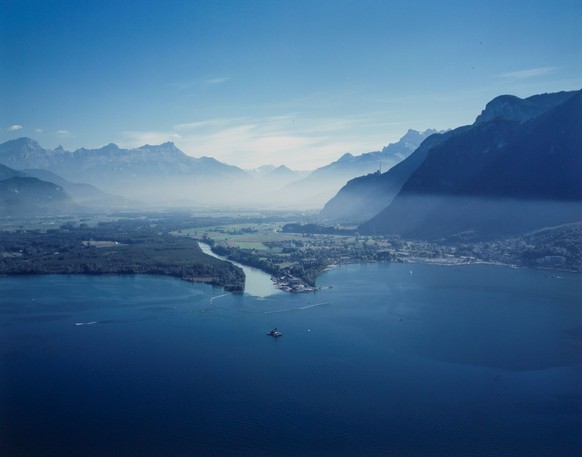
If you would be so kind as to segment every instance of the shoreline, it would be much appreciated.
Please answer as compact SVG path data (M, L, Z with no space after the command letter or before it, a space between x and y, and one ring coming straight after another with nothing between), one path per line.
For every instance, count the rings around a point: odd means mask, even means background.
M233 285L223 284L216 280L218 278L188 277L157 272L147 272L125 273L118 272L88 273L75 272L71 273L49 272L26 272L24 273L4 273L0 274L0 278L7 277L60 276L116 276L120 277L139 276L153 276L173 278L196 284L203 284L221 288L226 292L235 294L244 293L244 287L242 291L238 285ZM522 269L541 270L551 272L561 272L566 273L581 274L582 271L544 267L539 267L480 260L470 260L460 259L456 262L452 262L448 260L438 259L409 258L409 259L392 262L387 261L381 262L359 262L336 264L332 264L325 268L320 274L342 267L344 265L358 265L388 263L410 264L408 265L419 264L432 265L446 267L478 265L489 265L509 268L514 269ZM273 276L271 276L271 280L276 288L282 292L293 293L300 293L315 292L323 289L319 286L308 286L294 290ZM561 276L551 275L551 277L559 278ZM232 262L229 259L224 261Z
M537 265L522 265L515 263L509 263L476 259L458 259L458 261L451 261L440 259L433 259L412 258L404 260L398 263L406 263L404 264L415 263L431 264L445 266L474 265L478 264L499 266L503 266L514 269L529 269L536 270L559 271L573 273L582 273L582 266L578 269L569 269L549 266Z

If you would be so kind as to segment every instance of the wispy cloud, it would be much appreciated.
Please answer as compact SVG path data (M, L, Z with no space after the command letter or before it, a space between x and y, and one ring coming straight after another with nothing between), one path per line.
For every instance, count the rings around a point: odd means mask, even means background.
M15 131L19 130L23 128L23 126L18 124L14 124L8 127L9 132L10 131Z
M509 72L498 75L498 77L511 80L521 80L533 78L550 74L555 73L558 69L558 67L542 67L538 68L535 68Z
M189 131L198 129L226 127L231 125L235 125L242 122L245 122L245 118L223 118L219 119L212 119L200 121L197 121L179 124L174 125L172 128L178 131Z
M121 131L122 139L119 143L120 146L130 148L142 146L147 144L151 145L155 145L167 142L168 141L176 141L182 139L182 137L179 133L168 131Z
M230 77L226 76L221 76L219 77L209 78L202 80L201 79L186 81L178 82L170 84L171 89L177 92L200 89L211 86L216 86L224 83L230 80Z
M366 116L355 116L351 117L307 119L295 113L285 115L245 118L218 118L177 124L166 130L152 131L123 131L119 144L124 147L136 147L146 144L158 144L168 141L175 141L178 147L188 154L196 157L205 156L212 156L224 162L246 168L251 168L266 164L285 165L298 169L312 169L336 160L346 152L361 153L379 149L386 144L386 137L378 138L378 135L366 135L366 130L369 126L378 124L378 119Z
M39 128L37 128L33 131L36 133L43 133L43 129Z
M227 77L217 77L215 78L211 78L204 81L203 81L205 85L209 85L211 86L221 84L229 80L231 78Z
M55 131L55 135L61 137L67 137L71 136L71 132L67 130L62 129L58 129L60 130Z

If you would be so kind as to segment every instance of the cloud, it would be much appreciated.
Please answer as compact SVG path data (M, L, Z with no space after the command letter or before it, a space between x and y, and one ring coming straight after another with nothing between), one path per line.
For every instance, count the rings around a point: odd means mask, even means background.
M497 76L505 79L516 80L520 80L533 78L553 73L559 69L556 67L541 67L539 68L528 69L504 73Z
M125 131L121 132L123 139L118 142L121 147L130 148L140 147L147 144L151 145L155 145L175 140L174 132L153 131Z
M60 130L55 131L55 135L62 137L67 137L71 135L71 132L67 130L62 129L58 129Z
M131 148L149 144L159 144L168 141L175 141L177 146L187 154L195 157L212 156L221 161L244 168L253 168L261 165L270 164L278 165L283 164L296 169L313 169L336 160L347 151L357 154L380 149L385 144L388 136L376 133L384 129L377 129L380 122L376 113L371 115L331 118L306 118L298 113L289 113L282 115L257 117L217 118L176 124L165 130L149 131L127 131L121 132L120 146Z
M205 87L214 86L227 82L231 78L226 76L210 78L203 80L196 80L177 82L170 84L169 86L173 91L182 92L188 90L194 90L195 92L200 89Z
M43 133L43 129L39 128L37 128L33 131L36 133Z
M205 85L216 85L221 84L229 80L231 78L227 77L219 77L215 78L211 78L204 81L203 81Z
M244 122L244 118L223 118L219 119L213 119L200 121L196 121L187 123L179 124L172 126L173 129L180 131L189 131L198 129L211 128L224 127L242 122Z
M23 126L18 124L15 124L8 127L9 132L10 131L15 131L19 130L23 128Z

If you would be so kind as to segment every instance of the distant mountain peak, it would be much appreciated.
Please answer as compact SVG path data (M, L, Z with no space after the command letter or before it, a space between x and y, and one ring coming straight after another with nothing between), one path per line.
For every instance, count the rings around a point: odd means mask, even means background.
M421 138L421 140L425 138L429 135L435 133L437 133L437 130L433 129L426 129L425 131L421 131L413 129L408 129L408 131L401 137L399 141L407 141L411 139L416 139Z
M175 142L169 141L157 145L153 145L147 144L141 146L135 149L143 149L162 148L177 148L174 143Z
M158 145L151 145L147 144L140 147L136 148L136 150L143 151L158 153L169 153L177 155L187 155L182 151L173 143L173 142L169 141Z
M347 152L340 157L337 162L339 162L353 159L354 157L354 155L348 152Z
M391 143L386 146L382 149L382 153L390 152L388 151L395 146L402 146L406 147L412 151L416 149L427 137L435 133L438 133L438 131L434 129L427 129L424 131L420 131L412 129L408 129L408 131L395 143Z
M28 137L19 137L19 138L12 140L7 141L5 144L9 144L21 146L32 146L34 147L41 148L40 144L35 140Z
M110 143L100 148L99 151L106 152L116 152L120 150L120 148L114 143Z

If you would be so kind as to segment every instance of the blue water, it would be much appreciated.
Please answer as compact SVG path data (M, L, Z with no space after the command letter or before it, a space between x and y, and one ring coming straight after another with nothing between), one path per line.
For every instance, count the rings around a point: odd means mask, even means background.
M171 278L140 276L116 277L53 276L0 278L0 456L253 456L270 454L294 456L582 456L582 283L580 275L527 270L481 265L457 267L383 264L341 267L321 275L318 293L299 295L282 294L262 299L246 295L225 295L224 290ZM275 325L285 334L277 339L265 335Z
M218 255L213 252L208 244L200 242L198 244L203 252L206 254L219 259L228 261L240 268L243 269L245 276L245 294L263 298L268 296L281 294L283 292L277 288L272 280L270 275L259 269L228 260L227 258Z

